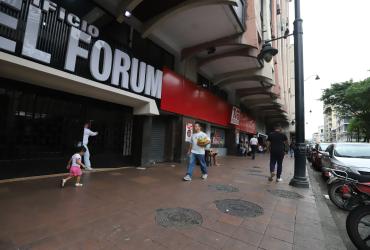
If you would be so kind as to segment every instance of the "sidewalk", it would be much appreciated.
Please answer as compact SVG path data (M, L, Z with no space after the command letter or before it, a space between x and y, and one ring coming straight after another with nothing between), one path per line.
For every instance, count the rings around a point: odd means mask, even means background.
M59 178L53 178L0 184L0 249L137 249L177 249L228 249L280 249L284 250L293 249L344 249L334 231L323 230L323 220L318 211L312 189L295 189L288 185L293 173L293 160L286 157L283 175L284 183L268 182L268 155L257 155L256 160L238 157L226 157L220 159L221 166L210 167L208 180L204 181L200 179L199 167L195 170L193 182L185 182L181 180L185 172L185 166L167 164L145 170L127 169L108 172L88 173L83 176L84 187L76 188L70 183L63 189L59 188ZM231 205L221 212L218 207L223 199L233 199L237 204L241 200L257 204L263 211L254 206ZM171 214L166 208L186 208L185 214ZM284 198L272 194L278 190L285 190L295 192L287 194L279 191L276 193L296 197ZM174 224L178 227L157 225L161 223ZM194 217L186 213L193 210L197 212ZM249 216L253 214L257 217L241 217L230 214ZM168 215L161 220L160 215Z

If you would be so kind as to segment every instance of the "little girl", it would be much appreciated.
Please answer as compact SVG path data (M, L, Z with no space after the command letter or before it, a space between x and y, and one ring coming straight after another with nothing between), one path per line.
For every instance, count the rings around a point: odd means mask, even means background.
M68 162L67 169L69 169L70 175L70 176L66 178L61 180L61 187L63 188L68 180L72 179L73 177L77 177L77 179L75 185L77 187L81 187L84 185L80 183L81 175L82 175L81 166L86 169L85 165L81 162L81 158L84 154L86 151L85 147L79 147L78 149L78 153L75 153Z

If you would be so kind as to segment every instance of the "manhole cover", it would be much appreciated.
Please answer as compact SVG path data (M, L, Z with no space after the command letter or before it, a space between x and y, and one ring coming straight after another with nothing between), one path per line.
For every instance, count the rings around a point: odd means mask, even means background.
M193 226L198 225L202 225L203 221L201 214L200 214L194 210L185 208L168 208L164 209L157 209L156 211L156 215L155 219L157 224L162 226L165 227L173 227L180 228Z
M268 190L269 192L275 196L281 197L284 198L295 199L299 199L303 198L303 196L295 192L284 190L277 189L275 190Z
M255 169L252 169L248 170L248 172L253 173L262 173L262 171L260 170Z
M263 214L263 208L256 204L246 201L238 199L226 199L222 200L217 200L214 202L216 206L221 212L235 216L242 217L255 217L259 216Z
M218 191L231 192L239 192L239 189L230 185L216 184L212 184L207 186L212 190Z

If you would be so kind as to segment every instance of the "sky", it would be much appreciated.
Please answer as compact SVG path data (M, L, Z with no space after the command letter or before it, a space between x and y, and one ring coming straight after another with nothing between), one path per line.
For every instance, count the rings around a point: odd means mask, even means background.
M370 76L370 51L369 47L370 43L370 0L301 0L301 16L303 20L303 33L304 61L304 77L305 79L312 75L319 75L320 79L316 81L314 77L310 77L305 83L305 101L306 139L311 139L313 133L318 131L318 127L324 123L322 102L318 100L321 96L322 90L329 87L333 83L346 81L351 79L355 80L361 80ZM290 21L294 22L294 0L291 3Z

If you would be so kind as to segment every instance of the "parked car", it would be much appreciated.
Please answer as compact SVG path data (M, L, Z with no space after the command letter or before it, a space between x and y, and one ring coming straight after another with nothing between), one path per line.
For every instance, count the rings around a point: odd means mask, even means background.
M308 161L311 162L312 162L312 151L314 147L314 145L310 143L311 144L307 144L306 147L306 156Z
M325 152L326 148L331 144L329 143L319 143L318 145L317 143L312 151L312 157L311 155L312 161L312 165L316 170L321 171L322 163L321 165L321 160L323 152Z
M327 177L329 172L325 169L336 169L348 172L352 172L356 174L370 176L370 144L366 143L333 143L335 144L330 144L322 154L321 161L323 171Z

